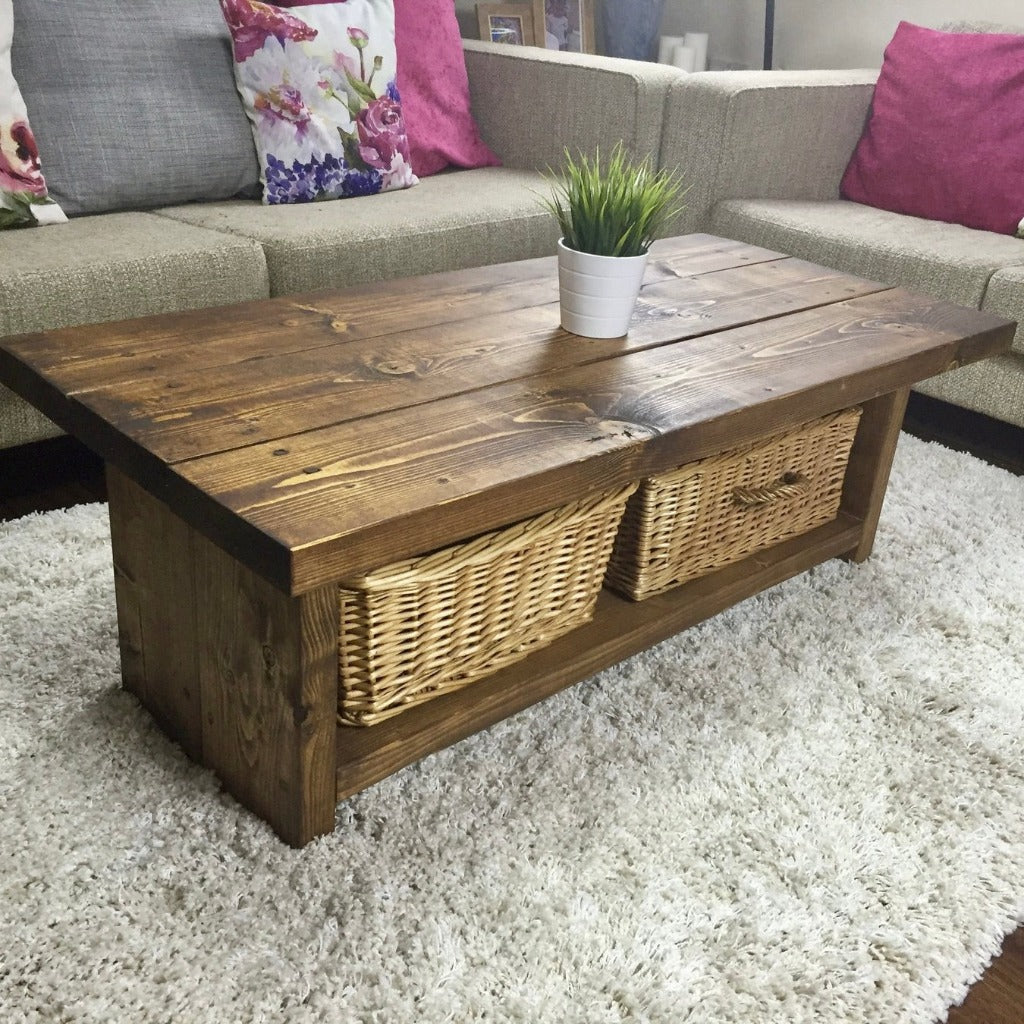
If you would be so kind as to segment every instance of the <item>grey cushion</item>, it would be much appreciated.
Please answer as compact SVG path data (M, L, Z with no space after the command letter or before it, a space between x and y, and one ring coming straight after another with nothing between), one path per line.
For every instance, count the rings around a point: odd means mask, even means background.
M537 194L547 189L539 173L502 168L448 171L425 178L414 188L365 197L307 204L267 206L247 201L173 207L155 211L167 217L254 239L263 246L270 272L272 294L279 295L554 254L558 233L554 218L541 207Z
M844 200L821 201L797 200L726 200L714 206L711 229L714 233L774 249L868 278L932 294L966 306L979 307L993 271L1004 266L1024 264L1024 239L884 211Z
M74 4L43 0L18 0L14 5L13 70L25 99L49 190L69 216L115 209L138 209L198 199L222 199L246 190L257 195L258 170L251 130L234 84L229 35L216 0L192 0L174 5L163 0L75 0Z
M4 232L0 237L0 334L28 332L264 298L269 294L267 269L262 251L256 243L178 223L146 213L121 213L77 218L59 227ZM59 433L56 427L8 390L0 386L0 447L36 440Z

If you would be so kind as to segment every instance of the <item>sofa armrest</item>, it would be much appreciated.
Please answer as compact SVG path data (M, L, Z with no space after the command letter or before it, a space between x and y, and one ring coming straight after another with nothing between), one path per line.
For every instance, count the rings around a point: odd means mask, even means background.
M661 151L662 165L677 168L690 188L686 196L687 208L676 227L680 231L706 230L713 206L720 200L736 198L829 199L838 197L840 180L865 124L878 70L823 71L766 71L706 72L686 76L670 86Z
M463 39L470 88L471 108L482 137L507 166L537 170L559 166L566 150L592 152L597 147L608 152L621 139L631 155L659 157L665 102L670 85L686 75L677 69L652 63Z

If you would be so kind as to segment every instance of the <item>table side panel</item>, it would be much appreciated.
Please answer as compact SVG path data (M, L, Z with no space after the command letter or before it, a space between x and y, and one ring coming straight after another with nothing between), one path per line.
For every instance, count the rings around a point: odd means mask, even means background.
M282 839L296 847L333 830L335 821L336 721L338 702L338 649L339 619L337 587L327 585L297 597L287 596L200 535L195 533L199 679L203 709L203 762L214 769L232 795L270 824Z

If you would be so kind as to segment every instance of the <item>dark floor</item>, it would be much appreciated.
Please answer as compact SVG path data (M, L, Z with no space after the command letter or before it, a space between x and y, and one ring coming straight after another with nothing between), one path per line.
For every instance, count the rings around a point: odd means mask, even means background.
M106 498L102 461L71 438L65 436L15 451L0 451L0 520L16 518L26 514ZM903 428L911 434L965 451L1024 477L1024 431L912 392ZM971 990L963 1005L950 1011L947 1024L1024 1024L1024 926L1006 938L1002 953Z

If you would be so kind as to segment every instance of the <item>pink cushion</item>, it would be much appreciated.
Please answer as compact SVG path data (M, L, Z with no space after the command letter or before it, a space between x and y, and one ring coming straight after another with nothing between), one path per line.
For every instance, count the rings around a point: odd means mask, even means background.
M1013 235L1024 216L1024 35L942 32L901 22L885 52L867 123L839 186L842 197L881 209Z
M397 81L409 144L413 171L420 177L433 174L449 166L478 167L499 165L500 160L481 139L470 109L468 79L458 24L452 0L395 0L395 31L398 66ZM295 7L324 3L332 0L277 0L278 6Z

